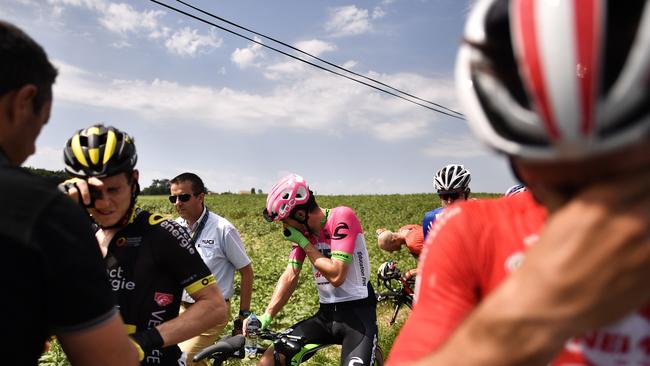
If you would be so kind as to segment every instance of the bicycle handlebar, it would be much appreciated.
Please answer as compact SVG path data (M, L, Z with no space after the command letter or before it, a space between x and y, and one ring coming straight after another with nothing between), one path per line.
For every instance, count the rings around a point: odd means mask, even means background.
M193 362L197 362L206 358L217 352L232 354L243 347L245 343L245 337L242 335L236 335L228 338L223 339L212 345L205 348L195 355L192 359Z

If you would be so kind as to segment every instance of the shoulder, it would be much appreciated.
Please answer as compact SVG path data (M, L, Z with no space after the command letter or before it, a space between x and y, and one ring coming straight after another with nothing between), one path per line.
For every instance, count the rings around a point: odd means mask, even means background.
M139 213L135 223L143 231L143 234L149 236L156 241L156 246L160 246L159 243L168 243L168 242L177 244L181 247L188 249L192 253L196 252L191 244L191 238L187 230L177 222L166 218L162 215L142 210Z
M357 217L355 212L352 208L345 206L337 206L339 207L332 208L330 211L330 217L333 218L352 218L357 219Z

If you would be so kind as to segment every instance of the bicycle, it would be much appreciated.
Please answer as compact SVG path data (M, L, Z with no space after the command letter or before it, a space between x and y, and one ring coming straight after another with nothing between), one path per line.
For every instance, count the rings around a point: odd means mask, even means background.
M412 310L414 291L414 279L405 279L397 267L397 262L391 260L381 264L377 273L377 282L378 288L384 287L388 291L381 291L377 293L377 301L380 303L388 300L394 304L394 308L392 317L389 325L393 325L401 308L405 305Z
M271 341L274 348L274 361L275 366L280 366L280 354L284 355L287 361L285 365L297 366L311 358L316 352L334 344L320 344L308 343L304 337L290 334L292 330L290 328L280 332L267 331L261 331L258 335L259 338ZM244 346L246 338L242 335L226 336L213 345L207 347L198 353L193 357L193 361L196 362L206 358L210 358L214 361L213 366L222 366L224 362L231 358L237 358L241 359L245 358ZM376 346L374 366L383 366L383 354L379 346ZM260 355L265 353L268 347L258 346L255 354Z

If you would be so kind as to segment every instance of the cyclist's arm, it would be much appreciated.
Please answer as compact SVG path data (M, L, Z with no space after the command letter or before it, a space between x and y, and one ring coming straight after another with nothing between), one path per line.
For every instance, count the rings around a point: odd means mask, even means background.
M268 313L274 318L286 304L296 288L299 280L300 268L290 263L285 270L277 282L270 301L266 309L266 313Z
M164 341L164 347L177 344L200 334L204 331L218 324L225 324L227 320L226 306L225 301L217 285L215 283L189 294L196 302L184 312L175 318L158 325L157 328L161 335Z
M127 336L124 325L117 311L111 318L94 327L76 332L63 332L56 334L57 338L66 354L68 359L72 365L90 366L91 365L106 366L139 365L138 358L138 354L134 345Z
M307 255L314 266L333 286L337 287L343 284L346 278L348 270L348 264L339 260L327 258L310 243L304 249Z

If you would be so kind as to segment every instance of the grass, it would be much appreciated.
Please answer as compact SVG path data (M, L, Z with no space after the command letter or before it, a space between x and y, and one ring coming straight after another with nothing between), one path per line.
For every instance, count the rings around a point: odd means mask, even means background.
M251 310L259 314L263 312L279 276L285 268L290 246L282 237L279 223L270 224L263 220L261 213L265 203L266 195L227 195L206 195L206 204L208 208L231 221L238 229L254 267L254 286ZM404 225L414 223L421 224L424 213L440 205L438 198L432 194L409 194L407 195L393 195L317 196L320 207L347 206L353 208L360 220L364 230L371 266L373 272L385 261L392 259L397 261L401 269L405 270L416 266L416 262L405 249L394 254L378 250L374 230L380 227L396 229ZM304 265L298 288L286 306L273 322L270 328L277 329L286 328L298 321L315 313L318 307L318 296L309 264ZM406 308L401 310L396 323L390 327L389 322L393 309L380 304L378 308L378 320L380 343L386 357L390 350L396 336L410 311ZM175 213L166 196L143 196L139 198L139 205L148 210L172 217ZM329 365L338 364L340 347L334 346L321 351L305 364L307 365ZM44 360L39 364L51 366L67 365L67 361L61 360L59 347L55 344L51 351L44 355ZM239 309L238 301L239 277L236 275L236 292L233 298L231 320ZM254 361L232 361L231 365L254 365ZM496 197L501 195L479 193L472 196L480 198ZM231 325L224 332L230 333Z

